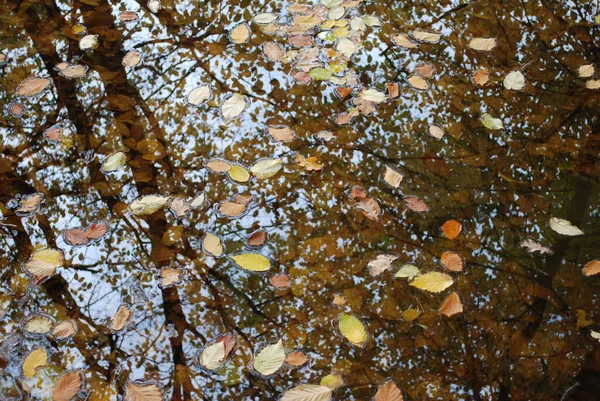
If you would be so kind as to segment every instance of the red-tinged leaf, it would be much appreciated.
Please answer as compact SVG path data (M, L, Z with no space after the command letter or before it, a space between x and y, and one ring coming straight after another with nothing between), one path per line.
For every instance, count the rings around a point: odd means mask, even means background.
M279 289L284 289L290 287L292 283L290 276L286 274L275 274L269 278L269 280L273 286Z
M378 390L374 398L374 401L404 401L404 399L401 391L398 387L393 381L389 380L382 385Z
M291 352L290 352L286 355L285 362L290 365L296 367L301 366L308 362L309 359L307 355L300 351L293 351Z
M336 92L340 99L343 99L352 94L353 90L353 88L340 86L336 88Z
M376 200L369 198L365 198L367 199L362 199L357 202L356 208L358 209L368 218L375 221L379 221L379 217L382 211L379 205Z
M311 36L303 35L294 35L296 36L292 36L288 39L288 43L294 46L299 47L312 47L314 44L313 40Z
M232 334L230 333L226 333L217 339L216 342L222 342L224 345L225 351L223 359L226 360L236 347L237 345L237 341L236 337Z
M91 240L87 236L85 231L79 228L73 228L75 229L64 230L63 236L66 242L71 245L81 245L86 244Z
M420 198L416 196L409 196L404 196L404 200L407 207L409 209L416 212L424 212L428 211L428 207L426 203Z
M86 237L90 239L96 239L100 238L106 234L108 230L108 226L107 222L103 221L104 222L95 223L90 225L85 232Z
M396 83L387 83L386 85L387 87L389 99L393 99L399 96L399 85Z
M259 230L250 235L247 242L249 246L260 246L264 244L266 240L266 232L262 230Z
M463 271L463 262L461 257L457 254L453 252L448 251L441 254L441 262L445 268L453 272L459 272Z

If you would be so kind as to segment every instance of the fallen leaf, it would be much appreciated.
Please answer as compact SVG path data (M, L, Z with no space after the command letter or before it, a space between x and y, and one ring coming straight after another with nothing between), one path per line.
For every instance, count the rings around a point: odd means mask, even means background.
M445 134L445 130L444 129L441 125L437 124L431 124L428 131L430 135L437 139L441 139Z
M255 15L253 19L254 22L258 24L269 24L275 22L278 18L279 17L275 14L271 13L260 13L256 15Z
M392 36L393 41L399 46L409 49L417 48L418 44L412 41L408 35L404 34L400 34Z
M312 47L314 44L312 37L307 35L295 35L288 38L288 43L293 46L298 47Z
M267 127L268 134L276 140L282 142L290 142L296 138L295 132L287 126L280 125L278 126L273 126L271 125Z
M28 97L34 96L39 94L45 90L50 85L51 81L47 78L43 78L35 76L32 76L22 81L17 87L15 91L15 95L19 96Z
M373 400L374 401L404 401L404 399L401 391L398 387L392 380L387 380L384 384L380 386Z
M308 362L309 358L306 354L300 351L291 351L293 352L289 352L286 356L285 361L288 365L294 366L296 367L301 366Z
M54 325L54 320L46 315L40 314L36 314L27 319L23 326L23 330L28 333L33 334L46 334L50 333Z
M600 273L600 261L598 258L587 263L582 270L583 274L586 276L592 276L596 275Z
M170 202L169 208L176 218L181 218L188 214L193 207L188 201L183 198L176 197Z
M268 42L263 44L263 54L267 59L272 61L279 62L283 60L285 56L285 52L283 48L279 44L272 42Z
M247 241L248 245L257 247L262 245L265 243L266 239L266 232L262 230L258 230L249 236Z
M22 368L23 374L26 378L32 378L35 374L37 368L47 365L48 354L44 348L41 347L34 350L27 355L23 362Z
M201 85L192 90L188 95L187 98L188 103L195 106L198 106L211 98L212 94L211 86L207 85Z
M525 87L525 78L522 72L518 71L513 71L508 74L505 78L503 82L505 88L509 90L522 91Z
M270 283L276 288L279 289L285 289L290 287L292 283L292 281L289 275L285 274L275 274L269 278Z
M520 247L527 249L527 251L531 253L538 252L541 254L551 254L552 250L548 248L543 246L537 242L534 241L530 239L525 239L520 242Z
M94 240L102 238L108 231L108 223L105 221L101 221L103 222L93 223L85 230L85 235L88 239L89 240Z
M428 207L424 201L420 198L416 196L406 195L403 199L405 202L407 207L411 210L418 212L424 212L428 211Z
M402 312L403 319L408 322L411 322L415 320L421 315L421 311L414 309L411 308L406 310Z
M482 51L490 51L495 47L497 43L496 38L475 38L471 39L468 45L471 48L475 50Z
M408 78L408 82L413 88L424 91L429 89L429 85L427 81L422 76L418 75L414 75Z
M52 331L52 336L59 340L63 340L73 336L77 331L77 326L75 322L71 320L63 321L55 325Z
M299 166L303 167L308 171L317 171L322 169L324 165L320 163L318 163L318 158L315 156L313 156L305 158L297 152L296 157L296 162L297 162Z
M104 173L113 172L125 166L127 159L125 153L121 152L117 152L105 158L102 164L100 170Z
M174 285L179 283L182 279L183 271L182 269L170 268L163 268L161 271L161 282L160 284L162 288L167 288Z
M336 88L336 93L340 99L343 99L352 94L353 90L353 88L341 86L340 86Z
M156 384L144 384L136 382L129 382L127 385L125 390L124 401L163 401L163 396L161 391Z
M438 311L447 317L452 317L463 312L463 307L460 298L456 292L452 292L445 300Z
M595 66L592 64L586 64L580 66L577 71L580 78L589 78L593 76L595 72Z
M122 22L131 22L135 21L139 19L139 15L134 11L124 11L119 14L119 20Z
M340 306L346 305L347 301L346 297L341 294L337 293L335 294L334 295L332 303L335 305Z
M395 277L398 278L407 278L411 280L419 275L420 275L420 271L417 266L416 266L412 264L405 264L396 272Z
M402 173L398 170L394 168L389 166L385 166L385 168L383 178L384 182L385 182L394 188L398 188L400 185L404 177Z
M485 68L481 68L477 70L473 76L473 80L476 85L482 86L486 85L489 81L489 76L486 69Z
M211 233L207 233L204 237L202 245L204 252L211 256L218 257L222 256L223 252L223 247L221 241L218 237Z
M249 271L262 272L269 270L271 266L270 260L266 257L260 254L252 253L244 253L240 254L231 256L231 259L240 267L244 269Z
M142 60L143 56L141 52L136 50L130 50L124 56L122 61L122 65L129 68L133 68L140 64Z
M9 104L8 109L10 115L14 117L19 118L23 116L26 110L25 106L22 104L17 102L13 102Z
M449 287L454 283L452 277L444 273L435 272L431 272L419 276L414 279L410 284L410 285L419 289L437 293L442 291Z
M168 202L170 198L166 196L156 195L146 195L138 197L134 202L132 202L129 207L133 214L138 215L146 215L151 214L163 208Z
M345 383L342 377L342 376L334 374L329 374L321 379L320 384L321 386L325 386L331 389L331 390L335 390L343 386L344 386Z
M217 342L213 344L206 347L202 352L199 359L199 363L205 368L213 371L218 369L222 364L225 358L225 346L223 342Z
M552 217L549 223L551 228L556 232L563 235L570 236L575 236L584 235L584 232L582 230L575 226L567 220L554 217Z
M331 400L332 396L332 389L328 387L320 385L303 384L286 391L283 395L280 401L327 401Z
M444 234L448 239L452 240L459 236L462 230L462 224L459 222L453 219L446 221L442 226L442 230Z
M441 34L433 32L429 32L418 30L416 30L409 33L410 37L415 40L419 42L432 44L440 41L442 36Z
M481 117L481 121L484 126L485 127L491 130L499 130L504 128L504 126L502 121L503 120L492 117L489 113L484 113Z
M273 177L282 167L282 159L278 158L266 158L256 162L250 169L254 176L255 176L259 179L267 179Z
M367 197L367 191L363 188L359 186L353 186L351 189L350 195L352 199L366 199Z
M399 95L399 86L397 83L393 82L394 83L387 83L386 85L388 93L389 98L392 99L397 98Z
M230 333L226 333L219 337L216 341L216 342L220 342L224 344L225 354L224 359L227 359L238 345L236 337L232 334Z
M217 158L215 158L207 161L205 165L207 168L213 172L220 173L227 173L232 166L231 163L226 160Z
M246 169L246 168L240 165L232 165L230 169L227 171L227 175L234 181L240 183L245 183L249 181L251 177L250 173Z
M52 401L69 401L73 399L77 394L80 390L82 385L82 373L79 371L71 371L61 376L55 383L52 395Z
M63 237L66 242L71 245L75 246L79 245L83 245L89 243L89 240L84 230L77 228L69 229L63 231Z
M221 203L218 210L220 214L229 217L236 217L241 215L245 212L247 207L246 204L236 202L226 201Z
M594 90L599 89L600 89L600 80L588 80L586 83L586 88Z
M98 39L98 35L87 35L82 38L81 38L79 42L79 46L81 50L86 50L93 49L97 48L99 44Z
M338 321L338 327L342 335L351 343L358 346L363 347L367 340L368 335L366 330L363 324L359 319L352 315L345 314L341 314Z
M60 141L63 136L65 132L64 127L60 124L56 124L44 130L43 135L44 137L53 142L60 142Z
M88 67L85 65L73 64L69 64L68 66L60 70L58 74L63 77L69 79L79 78L83 77L87 73Z
M241 115L246 108L248 104L246 99L242 94L235 93L222 103L220 110L223 119L227 121L237 118Z
M421 76L425 78L429 78L433 75L435 71L435 67L431 64L427 63L422 63L416 66L416 73Z
M250 27L245 23L241 23L233 28L229 33L229 38L232 43L237 44L241 44L245 43L249 40L251 33Z
M125 305L121 305L113 317L110 324L111 330L117 332L123 330L132 317L133 315L133 311Z
M362 199L356 202L356 208L358 209L368 218L375 221L379 221L379 217L382 215L382 210L377 201L368 197L367 199Z
M284 362L286 354L283 345L282 340L280 340L275 344L270 344L263 348L254 358L253 365L254 370L264 376L269 376L275 373L280 369Z
M449 270L455 272L459 272L463 271L463 263L462 259L459 255L451 251L447 251L441 254L441 262L444 267Z
M382 273L390 268L392 264L392 262L399 258L397 255L389 254L379 254L372 260L368 262L368 267L370 271L371 276L378 276Z

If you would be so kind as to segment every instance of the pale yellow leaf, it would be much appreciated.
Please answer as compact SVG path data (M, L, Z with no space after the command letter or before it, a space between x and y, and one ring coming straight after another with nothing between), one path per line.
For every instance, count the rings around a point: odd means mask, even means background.
M206 253L212 256L219 257L223 254L223 247L221 241L218 237L211 233L207 233L203 240L203 248Z
M238 44L242 44L248 41L250 37L251 33L250 27L245 23L241 23L233 28L229 33L229 38L232 43Z
M399 171L389 166L386 166L385 169L383 178L386 183L395 188L399 187L404 177Z
M436 272L431 272L419 276L412 281L410 285L422 290L433 292L440 292L451 286L453 283L452 277L444 273Z
M484 51L489 51L493 49L496 45L496 39L494 38L474 38L472 39L471 39L468 45L471 48L475 50Z
M50 79L33 76L24 80L20 83L15 91L15 95L19 96L30 97L39 94L45 90L51 83Z
M427 81L422 77L418 75L414 75L408 78L408 80L409 84L414 88L420 90L427 90L429 89L429 85Z
M278 371L283 364L285 359L286 353L281 339L275 344L271 344L262 349L256 356L253 362L253 367L255 371L265 376L271 375Z
M246 98L242 95L237 93L233 93L221 106L221 114L224 119L228 121L236 118L240 116L247 107L247 103Z
M302 384L285 392L282 397L280 401L327 401L331 400L332 396L332 389L326 386L320 385Z
M554 217L550 218L550 227L556 232L563 235L572 236L577 236L585 234L583 231L571 223L567 220Z
M121 305L113 317L110 326L113 331L119 331L123 330L132 317L133 315L133 311L125 305Z
M249 172L244 167L237 165L232 165L230 169L229 169L227 173L230 178L234 181L241 183L245 183L249 181L251 176Z
M201 353L199 361L201 365L207 369L211 370L215 370L219 368L225 358L225 346L224 342L217 342L205 348Z
M282 167L282 159L278 158L274 159L265 159L257 161L249 170L259 179L266 179L274 176Z
M147 195L140 197L130 204L130 208L132 212L136 215L144 215L151 214L161 209L166 205L170 198L166 196L156 195Z
M117 170L121 168L126 164L127 158L124 152L116 152L105 159L102 164L100 169L103 173L112 172Z
M246 270L260 272L266 271L270 269L271 265L270 260L266 257L260 254L252 253L244 253L240 254L231 256L234 262L240 267Z
M197 106L209 99L210 99L212 92L210 86L206 85L202 85L194 89L188 94L187 101L191 104Z

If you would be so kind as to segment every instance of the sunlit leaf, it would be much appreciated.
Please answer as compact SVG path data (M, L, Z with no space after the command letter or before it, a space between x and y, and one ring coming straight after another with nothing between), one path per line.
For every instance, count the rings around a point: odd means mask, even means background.
M231 256L232 260L240 267L246 270L260 272L266 271L270 269L271 265L270 260L266 257L260 254L254 253L242 253L240 254Z
M420 198L416 196L407 195L403 199L405 202L407 207L411 210L418 212L424 212L428 211L428 207L426 203Z
M250 27L246 23L242 23L235 26L229 33L229 38L232 43L237 44L241 44L245 43L249 40L251 33Z
M290 287L292 283L290 276L286 274L280 274L275 274L269 278L270 283L276 288L279 289L285 289Z
M100 169L103 173L112 172L117 170L125 166L127 159L125 153L121 152L117 152L107 157L103 162Z
M419 42L428 43L436 43L440 41L442 37L442 35L438 33L416 30L409 33L409 34L413 40L414 39Z
M234 93L222 104L220 110L223 118L228 121L239 117L247 107L247 103L246 99L242 94Z
M87 35L82 38L81 38L79 42L79 46L81 50L85 50L94 49L98 47L99 43L98 39L98 35Z
M525 87L525 77L522 72L517 70L518 71L513 71L507 74L503 82L505 88L509 90L522 91Z
M274 159L263 159L256 162L249 170L259 179L265 179L275 176L282 167L282 159L278 158Z
M51 83L50 79L33 76L22 81L18 86L15 91L15 95L20 96L29 97L37 95L44 91Z
M73 336L77 331L77 326L75 322L71 320L66 320L68 321L63 321L56 324L51 333L56 339L63 340Z
M113 317L110 324L111 330L117 332L123 330L129 322L133 316L133 311L125 305L121 305Z
M383 175L383 179L386 183L394 188L398 188L403 180L404 176L400 171L394 168L389 166L385 166L384 174Z
M236 202L226 201L221 203L218 210L220 214L230 217L234 217L238 216L242 214L246 211L247 205Z
M408 83L414 88L420 90L427 90L429 89L429 85L427 81L422 76L418 75L414 75L408 78Z
M433 292L440 292L451 286L454 283L452 277L444 273L435 272L431 272L419 276L414 279L410 284L410 285L422 290Z
M499 130L504 128L504 126L502 120L497 118L492 117L490 114L486 113L481 116L481 121L484 126L485 127L491 130Z
M366 330L363 324L359 319L352 315L342 314L339 318L338 323L338 327L341 334L351 343L358 346L364 346L367 340L368 335Z
M143 384L135 382L129 382L127 385L125 390L124 401L163 401L163 396L160 390L156 384Z
M452 317L463 312L463 307L460 298L456 292L452 292L444 301L440 307L439 312L448 317Z
M471 48L475 50L484 51L489 51L493 49L496 45L496 41L497 42L495 38L475 38L471 39L468 45Z
M292 351L287 354L285 359L285 363L289 365L294 366L296 367L301 366L307 363L309 359L307 355L304 353L300 351Z
M174 285L179 283L182 279L183 271L182 269L167 268L163 268L161 271L161 281L160 286L163 288L167 288Z
M320 384L321 386L325 386L331 389L331 390L335 390L345 385L343 378L341 376L334 374L329 374L321 379Z
M249 181L251 176L249 172L243 167L239 165L232 165L228 171L227 173L230 178L234 181L241 183L245 183Z
M136 215L144 215L151 214L163 208L168 202L170 198L166 196L156 195L146 195L140 197L130 204L130 208L132 212Z
M583 274L586 276L592 276L596 275L600 273L600 259L594 259L586 264L582 270Z
M405 401L401 391L398 387L392 380L389 380L379 387L377 392L374 397L373 401Z
M256 356L253 362L253 367L255 371L265 376L272 375L280 369L284 362L286 353L281 339L275 344L270 344L263 348Z
M48 354L44 348L40 347L30 352L24 360L22 368L24 376L28 378L32 378L35 374L36 369L43 366L47 365Z
M584 235L584 232L580 229L567 220L554 217L552 217L549 223L551 228L556 232L563 235L570 236L575 236Z
M197 106L201 104L207 100L211 98L212 93L211 89L209 85L203 85L198 87L197 87L191 91L188 95L187 100L189 104Z
M254 16L253 21L258 24L268 24L273 22L277 20L278 18L279 17L275 14L271 13L261 13Z
M201 353L199 361L201 365L207 369L212 370L217 370L221 366L223 361L225 358L225 346L223 342L217 342L205 348Z
M333 77L333 73L331 70L324 68L315 68L311 70L310 69L309 76L317 81L328 80Z
M305 158L297 152L296 157L296 161L300 166L305 168L308 171L316 171L321 170L324 165L318 162L318 158L315 156L313 156Z
M35 334L48 334L52 329L54 325L54 320L48 316L40 314L37 314L27 319L23 326L23 330L28 333Z
M412 264L405 264L396 272L395 277L398 278L407 278L410 280L414 278L420 274L420 271L417 266L416 266Z
M211 233L206 233L202 244L204 252L212 256L217 257L222 256L223 252L223 247L220 238Z
M73 399L77 394L80 390L82 385L82 373L79 371L73 371L65 374L60 377L55 384L52 395L52 401L69 401Z
M463 271L463 263L462 259L459 255L451 251L447 251L441 254L441 262L444 267L450 271L459 272Z
M283 142L290 142L296 138L295 132L287 126L273 126L271 125L267 127L268 132L275 140Z
M408 35L404 34L399 34L392 37L393 41L399 46L409 49L417 48L418 44L412 41L412 40Z
M442 226L442 230L444 234L448 239L452 240L459 236L462 230L462 224L454 219L450 219L445 222Z
M302 384L285 392L282 397L280 401L327 401L331 400L332 396L332 389L328 387L320 385Z
M372 260L368 262L368 267L372 276L377 276L390 268L392 264L392 262L399 258L397 255L389 254L379 254Z

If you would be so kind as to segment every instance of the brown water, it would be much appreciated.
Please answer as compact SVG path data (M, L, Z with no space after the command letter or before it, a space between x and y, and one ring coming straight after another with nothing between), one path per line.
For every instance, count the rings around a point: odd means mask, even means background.
M600 256L600 107L595 68L582 66L599 63L598 1L345 1L342 16L335 3L292 13L286 1L163 1L161 10L153 14L145 1L63 0L3 0L0 5L0 51L7 57L0 69L1 276L0 280L1 400L52 399L54 384L65 370L81 369L84 383L77 399L116 400L126 392L128 380L155 383L169 400L274 400L299 383L316 384L333 371L345 384L332 392L334 400L371 400L382 382L391 377L409 400L597 400L600 393L600 286L599 278L582 274L582 267ZM281 158L282 169L272 177L240 183L206 168L206 161L217 157L249 167L262 158ZM288 352L299 349L310 358L300 367L285 365L269 378L252 373L254 353L280 339ZM128 207L141 195L152 194L193 199L204 191L208 201L178 219L164 201L153 213L136 214ZM239 345L217 373L201 368L197 358L204 346L226 332L235 335ZM424 273L438 272L450 275L453 285L439 292L424 291L393 275L408 262ZM59 322L75 320L78 333L60 342L56 335L28 334L26 320L39 312ZM333 79L299 84L293 76L301 66L293 52L280 61L269 61L262 52L264 42L278 42L284 51L304 49L312 77ZM52 274L32 275L26 265L33 252L46 247L63 250L66 261ZM359 318L369 335L365 345L355 346L340 334L337 321L342 312ZM250 252L268 256L271 266L266 273L250 273L234 263L230 256ZM217 212L218 204L238 194L253 195L245 215L228 219ZM395 43L393 36L418 30L443 34L438 43L420 43L410 50ZM31 98L15 95L18 84L32 74L51 79L47 89ZM233 93L244 95L248 105L239 117L226 122L218 107ZM337 125L361 95L361 89L375 89L386 101L364 104L348 124ZM452 291L458 294L464 311L450 318L439 313L440 305ZM225 257L214 258L203 251L203 237L210 232L221 239ZM266 125L289 125L297 137L283 144L270 137ZM379 254L397 255L390 268L375 277L367 265ZM449 272L439 261L445 251L454 251L464 260L463 272ZM186 101L192 88L210 84L213 97L196 107ZM61 61L89 67L85 76L69 80L58 74ZM232 44L227 31L245 21L253 32L246 43ZM107 175L100 170L105 156L124 151L127 162ZM567 220L586 234L565 236L550 227L551 217ZM28 377L23 371L31 352L41 349L49 355ZM404 177L397 189L382 181L386 166L397 168ZM42 193L44 204L19 211L19 196ZM497 38L495 48L479 52L467 46L472 38ZM452 241L443 234L442 225L450 218L462 223L462 232ZM103 220L108 222L109 232L93 242L84 229ZM176 285L160 287L163 268L183 269ZM133 314L123 329L116 332L113 317L122 304ZM247 249L248 236L259 229L268 233L264 247ZM503 80L512 71L526 82L522 90L506 90ZM96 49L80 50L81 27L99 40ZM426 213L410 210L403 196L419 196L428 206ZM126 52L135 49L144 57L133 69L121 64ZM407 81L418 68L425 77L425 91L414 90ZM74 247L66 242L64 230L80 227L79 241L91 243ZM288 274L292 287L278 290L269 280L276 273ZM262 26L251 20L259 13L274 13L280 20ZM529 252L519 244L529 238L553 253ZM312 172L297 162L296 154L322 165ZM350 57L334 53L335 41L351 45ZM140 20L121 23L119 13L137 10ZM26 107L22 118L9 115L11 101ZM65 128L55 142L45 130L59 123ZM482 67L490 80L482 86L471 78ZM370 201L350 196L354 185L364 188ZM305 25L294 32L284 26L303 15ZM399 95L391 100L385 84L398 82ZM440 140L428 133L433 123L445 130ZM504 129L492 129L486 115L500 119ZM340 87L354 88L343 100L335 92ZM329 130L334 138L325 141L314 134ZM359 206L376 208L368 217Z

